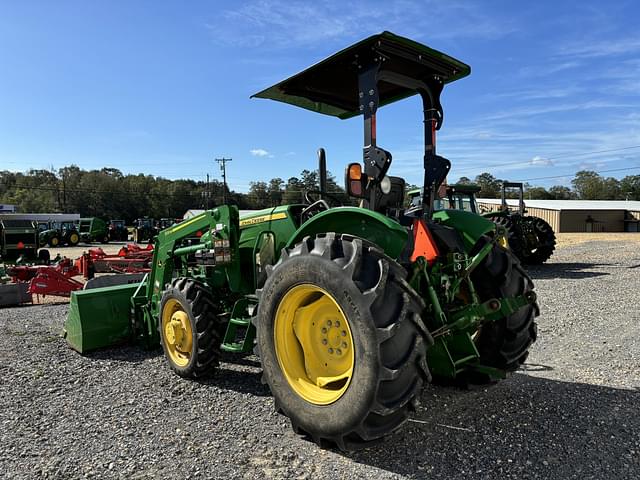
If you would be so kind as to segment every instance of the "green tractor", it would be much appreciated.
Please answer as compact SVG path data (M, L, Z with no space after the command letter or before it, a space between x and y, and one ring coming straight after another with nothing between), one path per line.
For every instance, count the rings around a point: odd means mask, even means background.
M38 226L39 232L39 242L41 246L57 247L66 246L76 246L80 241L80 234L75 222L70 221L56 222L46 221L48 222L39 222Z
M134 339L149 347L162 346L168 366L180 377L201 378L214 372L223 352L245 355L255 351L261 362L264 380L272 392L276 410L289 417L294 430L321 444L333 444L346 451L365 446L402 426L418 403L423 385L434 377L494 382L519 368L536 338L538 308L532 282L511 252L498 245L495 224L475 214L457 210L433 211L434 196L450 168L450 161L436 154L435 137L444 117L439 97L444 85L469 75L468 65L406 38L383 31L352 46L254 96L276 100L343 119L363 115L364 125L363 163L350 163L345 171L348 195L360 200L361 207L341 206L326 190L325 152L320 149L320 191L308 194L306 203L269 208L240 217L236 206L221 206L161 231L155 241L152 269L141 283L73 292L64 336L79 353ZM405 180L387 175L393 156L377 144L376 117L378 107L419 93L425 110L424 191L421 206L403 209ZM200 242L188 243L195 235Z
M531 265L540 265L547 261L552 255L555 249L556 239L553 229L546 221L539 217L526 215L525 205L523 198L523 184L519 182L503 182L501 193L501 209L497 211L487 212L482 215L504 228L507 232L510 248L523 263ZM506 190L511 188L518 189L518 209L515 213L509 209L506 198Z
M99 217L91 217L89 218L81 218L79 224L79 231L82 242L87 243L92 243L97 242L105 244L109 242L109 232L107 223Z

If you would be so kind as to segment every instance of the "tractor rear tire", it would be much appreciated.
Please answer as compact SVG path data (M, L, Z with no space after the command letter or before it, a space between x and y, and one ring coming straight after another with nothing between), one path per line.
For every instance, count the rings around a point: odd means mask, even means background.
M331 233L305 238L291 249L284 252L274 268L267 268L268 276L263 289L257 292L260 299L257 316L253 321L257 329L256 354L260 357L263 369L263 381L268 384L273 395L276 410L289 417L296 433L309 436L319 445L336 445L343 450L353 450L366 446L399 428L408 418L410 410L416 406L424 382L431 379L426 360L426 350L433 341L420 316L425 303L405 280L406 271L374 245L362 239ZM327 305L334 310L326 318L339 318L347 327L341 337L352 341L352 349L346 342L341 344L345 350L334 354L351 355L351 368L344 377L337 377L328 371L322 376L326 348L332 356L331 346L336 347L340 332L333 336L329 327L328 341L315 331L332 323L315 314ZM305 289L312 292L290 306L287 299ZM347 378L345 383L321 383L324 379ZM294 319L291 330L283 330L287 316ZM318 341L306 342L304 334L317 336ZM315 366L320 373L314 378L309 369ZM325 302L321 308L314 307L317 302ZM315 349L323 351L315 358ZM299 375L290 374L296 367ZM303 308L316 308L302 313Z
M476 346L480 354L480 364L511 372L517 370L526 360L529 348L535 341L537 337L537 327L534 318L539 315L538 305L534 302L521 308L507 317L484 325L480 329L475 339ZM481 301L486 301L492 298L512 297L525 294L533 290L533 283L512 251L494 245L492 250L481 264L472 273L471 277ZM489 240L484 237L475 248L477 252Z
M527 217L531 220L533 230L537 239L537 244L535 250L528 255L525 259L525 263L532 265L540 265L547 261L552 255L555 249L556 241L555 233L550 225L544 220L538 217Z
M163 350L166 358L172 370L181 377L190 378L201 378L210 375L219 363L221 352L221 344L226 325L224 320L216 309L213 295L209 287L204 284L188 278L178 278L173 281L162 294L158 326Z
M494 223L505 228L509 249L514 253L516 257L522 261L524 257L524 250L523 239L521 238L521 234L508 216L492 216L494 217L487 217Z

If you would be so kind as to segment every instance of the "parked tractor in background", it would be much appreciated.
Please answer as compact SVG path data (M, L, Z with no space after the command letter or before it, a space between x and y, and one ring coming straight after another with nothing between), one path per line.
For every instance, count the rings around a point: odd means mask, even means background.
M163 230L170 227L176 223L176 219L172 218L162 218L157 222L156 226L158 230L158 231Z
M109 241L128 241L128 230L125 224L125 220L111 220L108 226L108 237Z
M497 244L496 224L473 213L457 210L433 211L435 195L450 169L450 161L436 154L436 133L444 121L440 97L444 85L469 75L471 68L458 60L406 38L386 32L368 38L254 96L276 100L343 119L364 115L363 163L350 163L345 171L348 195L359 200L362 207L342 206L327 191L324 149L319 151L320 190L306 193L306 203L269 208L240 217L236 206L220 206L161 231L156 237L151 270L141 283L73 292L64 337L80 353L135 338L149 347L161 345L170 368L180 377L201 378L215 371L223 351L244 354L256 351L263 369L263 379L272 392L276 410L289 417L294 430L321 444L334 444L345 451L366 446L402 426L418 402L423 384L433 377L479 381L499 380L523 364L536 337L535 316L539 314L532 283L513 253ZM392 154L377 145L376 118L378 107L417 94L422 98L424 117L424 190L420 205L403 209L405 181L388 175ZM188 244L195 235L200 242Z
M75 222L68 221L62 222L57 222L46 221L42 222L38 222L39 238L39 242L40 246L58 247L65 246L76 246L80 241L80 236Z
M27 260L33 260L37 258L38 242L38 231L36 223L30 220L16 219L0 219L0 259L3 261L14 261L20 258Z
M506 241L509 247L522 262L530 265L541 264L548 260L555 249L556 239L552 227L544 220L538 217L525 215L526 212L523 199L523 183L504 182L502 189L502 199L500 211L480 212L476 197L481 188L473 184L454 184L446 186L446 192L435 202L435 209L457 209L479 214L504 228ZM512 212L508 207L505 195L505 188L519 188L519 205L518 212ZM421 201L421 189L414 189L408 193L411 199L411 205L418 205Z
M103 243L108 243L109 240L107 223L99 217L91 217L89 218L81 218L79 224L79 231L82 242L87 243L92 243L96 242Z
M155 224L154 219L146 217L137 219L134 223L133 234L133 241L136 243L150 242L156 234L157 235L159 231Z
M552 255L555 249L556 239L553 229L546 221L539 217L526 215L525 205L523 197L523 184L519 182L503 182L501 193L501 209L497 211L485 212L483 216L506 229L509 246L514 253L523 263L531 265L540 265L547 261ZM507 189L516 189L518 193L518 208L515 212L510 209L507 203L506 194Z

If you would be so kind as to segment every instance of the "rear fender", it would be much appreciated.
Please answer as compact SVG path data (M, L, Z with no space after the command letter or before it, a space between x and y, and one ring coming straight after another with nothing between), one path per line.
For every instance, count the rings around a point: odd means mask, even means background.
M407 230L395 221L379 213L362 208L352 207L337 207L325 211L313 216L296 230L287 243L286 248L290 248L307 236L330 232L346 234L365 239L377 245L391 258L397 259L405 246L408 235Z
M479 215L470 212L459 210L440 210L433 213L433 218L440 221L444 225L453 228L461 233L465 248L468 253L482 236L495 231L495 224L489 220Z

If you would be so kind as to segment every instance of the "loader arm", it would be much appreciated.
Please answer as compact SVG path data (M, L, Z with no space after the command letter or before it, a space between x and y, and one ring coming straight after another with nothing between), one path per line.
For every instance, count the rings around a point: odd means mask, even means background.
M72 347L81 353L135 339L140 341L148 348L156 347L160 341L158 329L159 307L165 286L176 276L189 276L214 288L228 285L233 292L240 286L240 266L238 250L239 228L238 208L234 206L221 206L160 232L156 239L151 271L147 274L141 283L83 290L71 293L70 312L64 327L65 337Z
M236 206L222 206L203 213L189 220L160 231L156 239L151 271L148 276L144 290L144 303L140 297L132 297L134 311L141 309L144 334L147 344L156 345L159 341L157 328L160 302L164 289L174 276L178 276L183 272L186 277L188 259L200 266L200 274L195 277L214 288L227 284L232 291L238 291L241 281L239 255L239 214ZM195 243L188 245L187 239L200 239Z

